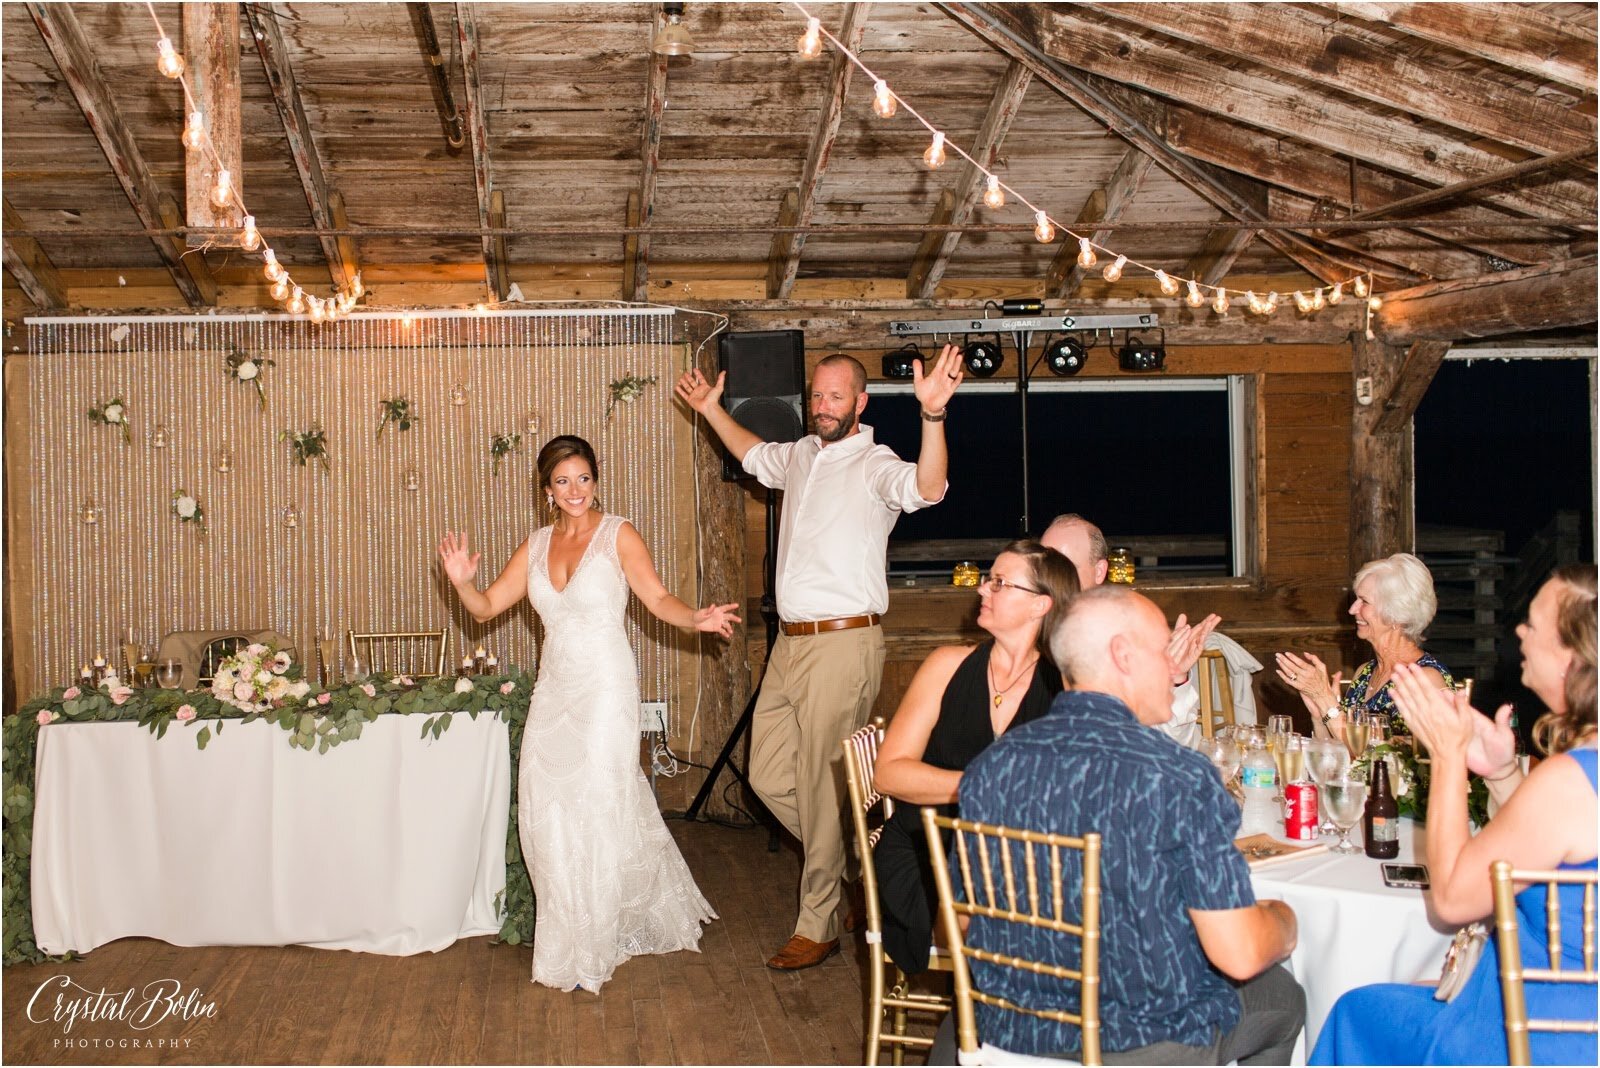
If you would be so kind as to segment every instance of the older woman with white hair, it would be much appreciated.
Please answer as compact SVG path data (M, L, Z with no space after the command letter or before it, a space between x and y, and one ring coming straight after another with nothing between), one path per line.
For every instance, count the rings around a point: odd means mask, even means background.
M1424 680L1439 688L1454 688L1454 679L1446 666L1422 648L1425 632L1438 608L1431 573L1417 557L1403 552L1365 564L1356 574L1350 615L1356 620L1356 635L1372 646L1375 657L1359 667L1343 700L1339 695L1340 673L1330 678L1325 664L1313 654L1277 653L1277 676L1298 692L1312 715L1314 731L1342 737L1345 714L1381 713L1399 719L1390 689L1397 665L1415 665Z

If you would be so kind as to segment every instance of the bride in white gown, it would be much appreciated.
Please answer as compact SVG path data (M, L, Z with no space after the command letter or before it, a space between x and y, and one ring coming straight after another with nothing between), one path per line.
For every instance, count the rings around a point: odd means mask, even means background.
M697 949L702 924L715 918L659 814L638 762L638 688L636 663L622 624L629 588L655 616L672 625L731 636L735 603L694 610L663 587L639 532L624 519L599 513L596 498L597 466L592 449L581 437L561 436L547 443L538 456L540 481L556 521L530 535L487 591L474 586L479 554L468 553L466 535L447 533L438 550L446 574L472 617L486 622L528 595L547 631L523 738L519 775L519 837L537 901L532 980L566 991L579 987L595 992L629 956Z

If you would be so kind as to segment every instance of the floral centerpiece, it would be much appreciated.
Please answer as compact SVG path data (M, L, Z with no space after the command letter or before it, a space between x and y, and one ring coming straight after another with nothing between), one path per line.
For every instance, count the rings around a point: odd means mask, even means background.
M312 687L300 677L302 673L288 652L259 643L253 643L221 662L212 681L211 693L219 701L248 713L262 713L305 698Z
M645 388L655 384L657 380L656 376L642 377L631 373L610 383L609 386L611 397L606 410L606 418L609 419L618 403L630 404L643 394Z
M1401 816L1422 822L1426 819L1432 767L1428 760L1419 760L1413 739L1401 736L1387 742L1370 746L1365 753L1351 764L1351 776L1370 783L1371 769L1374 760L1381 759L1387 764L1391 789ZM1481 777L1469 774L1468 815L1474 825L1481 827L1488 823L1487 788Z
M86 412L91 421L119 429L126 445L131 445L131 435L124 401L120 395L97 406L92 407Z

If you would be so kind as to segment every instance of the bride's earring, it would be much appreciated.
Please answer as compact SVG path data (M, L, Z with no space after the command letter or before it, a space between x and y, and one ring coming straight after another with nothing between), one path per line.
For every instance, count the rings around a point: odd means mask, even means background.
M553 509L554 505L554 501L553 494L547 493L546 497L547 501L547 508Z

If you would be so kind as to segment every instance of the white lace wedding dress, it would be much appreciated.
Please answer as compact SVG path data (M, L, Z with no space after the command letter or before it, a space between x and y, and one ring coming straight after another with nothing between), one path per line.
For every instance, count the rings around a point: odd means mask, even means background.
M697 949L702 924L717 917L698 888L661 817L639 763L639 694L636 663L622 624L629 591L616 554L616 538L622 519L605 515L564 589L553 588L547 564L552 527L541 528L532 536L528 558L528 595L544 624L545 638L523 738L519 775L519 836L537 900L532 980L555 988L597 990L629 956Z

